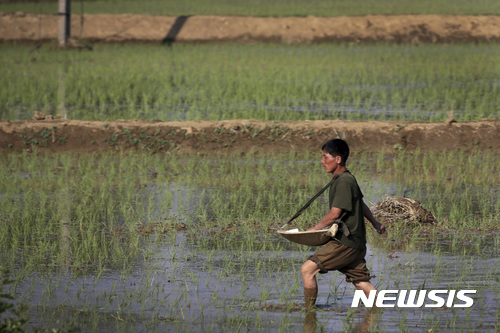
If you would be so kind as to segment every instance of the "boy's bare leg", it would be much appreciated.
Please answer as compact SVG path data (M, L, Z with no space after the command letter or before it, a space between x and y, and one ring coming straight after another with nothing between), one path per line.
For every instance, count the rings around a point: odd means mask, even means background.
M305 308L309 309L313 308L315 304L318 292L318 288L317 284L316 275L319 271L317 264L310 260L308 260L302 265L301 271L303 279L304 290Z
M377 291L377 290L370 281L361 281L359 282L355 282L353 283L356 288L356 289L361 290L365 293L366 297L369 297L370 291L374 290ZM372 310L376 310L375 311L378 309L376 305L374 304L372 308ZM375 297L375 302L376 300L377 294Z
M353 283L357 290L362 290L368 298L369 295L371 290L377 290L371 282L367 281L358 281L360 282L355 282Z
M356 289L361 290L365 293L366 297L370 296L370 291L373 290L377 290L373 284L369 281L358 281L360 282L355 282L353 283L356 288Z

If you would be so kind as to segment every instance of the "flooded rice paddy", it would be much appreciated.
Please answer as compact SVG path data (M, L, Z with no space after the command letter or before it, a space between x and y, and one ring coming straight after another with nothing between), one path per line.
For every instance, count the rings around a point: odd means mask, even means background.
M211 332L344 332L348 331L401 332L491 332L499 329L499 266L500 242L498 226L499 200L497 157L487 152L464 155L458 151L446 157L425 159L403 154L396 156L357 155L348 164L357 177L368 205L389 196L408 196L419 200L436 215L440 223L432 227L405 228L400 225L389 225L387 234L381 236L369 229L368 265L375 278L371 281L381 290L476 290L473 307L405 308L388 308L372 311L364 307L351 308L355 288L337 271L319 277L318 310L307 314L303 309L303 293L300 266L314 249L288 242L274 231L328 180L314 155L297 155L207 158L198 156L102 155L76 156L10 155L1 162L0 219L3 227L0 233L1 262L12 281L2 288L14 296L16 307L24 303L28 329L136 332L194 331ZM326 198L320 197L295 224L303 228L322 216L326 209ZM446 180L420 175L421 169L438 176L444 167L451 179ZM482 173L477 161L492 174L488 180L475 174ZM455 164L466 157L468 163Z
M172 47L161 45L95 45L93 51L71 50L60 52L47 46L36 48L26 45L9 45L0 49L0 83L5 89L0 90L0 118L6 120L24 120L32 117L35 110L55 116L59 114L62 118L93 120L131 119L173 121L194 120L250 119L271 120L327 120L331 119L364 120L445 121L452 110L458 121L479 120L485 118L498 118L500 101L499 87L498 44L424 44L416 46L405 45L325 44L309 45L253 44L176 45Z

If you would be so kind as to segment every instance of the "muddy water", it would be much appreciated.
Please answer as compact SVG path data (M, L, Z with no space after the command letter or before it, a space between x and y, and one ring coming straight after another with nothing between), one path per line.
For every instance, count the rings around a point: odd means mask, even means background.
M314 249L288 242L272 231L251 228L189 227L185 230L171 230L163 234L143 234L139 240L137 255L128 265L118 258L111 264L100 267L91 262L88 267L68 265L64 267L24 267L21 260L7 266L21 277L12 290L18 301L29 305L29 327L73 329L78 328L83 331L158 332L172 331L215 332L320 332L373 331L384 332L449 332L462 331L491 332L498 328L500 295L499 290L499 270L500 238L498 233L471 233L466 235L444 233L398 236L369 234L368 265L375 277L372 281L379 290L475 290L472 308L385 308L374 312L364 308L351 308L354 291L353 285L345 282L342 274L335 272L318 276L319 294L316 312L304 313L300 266ZM143 222L154 222L165 218L194 227L212 216L199 217L199 206L210 212L210 197L219 193L213 188L203 192L174 182L161 185L153 183L143 187L144 199L149 198L149 209L144 212ZM365 194L374 200L383 193L395 194L402 190L400 185L373 181L373 187L367 188ZM16 251L22 257L23 250L20 246ZM169 206L163 203L168 193Z
M447 332L473 329L480 332L492 332L498 322L498 304L500 300L498 290L498 235L475 237L474 244L458 244L450 251L451 236L445 234L431 240L422 238L411 244L414 248L387 250L371 246L367 255L369 266L376 277L373 281L379 289L442 290L477 289L472 308L418 308L414 309L388 308L372 313L363 308L351 308L354 289L338 272L319 276L318 312L308 316L299 307L303 304L299 268L310 250L287 242L275 235L242 236L235 234L221 236L201 235L189 237L183 232L152 242L143 243L144 257L136 262L129 272L108 268L98 276L92 273L81 276L63 272L48 274L41 272L32 274L17 287L17 294L31 305L31 318L34 325L51 326L56 318L67 326L78 326L84 330L137 332L164 331L294 331L362 331L372 324L381 332L420 332L432 329ZM265 245L273 241L274 246Z

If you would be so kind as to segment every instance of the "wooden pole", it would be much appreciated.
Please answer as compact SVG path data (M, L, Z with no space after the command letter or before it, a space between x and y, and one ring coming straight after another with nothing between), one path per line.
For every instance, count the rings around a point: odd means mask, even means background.
M67 41L70 36L70 25L71 21L70 6L70 0L58 0L58 6L59 26L59 30L58 39L60 47L66 47Z

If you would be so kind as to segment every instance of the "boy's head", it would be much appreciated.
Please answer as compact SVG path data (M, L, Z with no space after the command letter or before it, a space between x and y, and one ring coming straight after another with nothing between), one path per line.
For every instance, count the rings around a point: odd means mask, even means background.
M344 140L340 139L332 139L325 143L322 147L322 151L327 153L331 155L332 156L339 156L341 157L341 161L340 165L344 166L348 158L350 151L348 145Z

